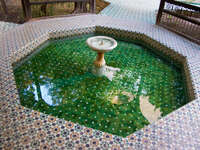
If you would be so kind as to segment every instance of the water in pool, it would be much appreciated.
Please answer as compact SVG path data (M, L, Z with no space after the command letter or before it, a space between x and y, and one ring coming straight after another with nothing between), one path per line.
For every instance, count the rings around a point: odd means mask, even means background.
M23 106L80 124L89 127L124 137L136 131L166 115L176 109L187 103L186 93L184 87L182 74L180 69L176 68L172 63L168 63L149 51L148 49L134 44L122 41L118 41L118 46L112 51L105 54L106 63L109 66L120 68L120 70L112 80L112 81L105 77L96 77L90 72L97 54L87 46L86 41L89 35L75 38L58 40L51 41L37 52L27 59L14 66L14 73L16 82L20 97L20 101Z

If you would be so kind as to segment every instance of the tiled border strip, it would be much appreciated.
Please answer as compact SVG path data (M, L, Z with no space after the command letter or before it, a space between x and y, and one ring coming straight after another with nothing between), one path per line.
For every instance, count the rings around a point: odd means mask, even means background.
M11 62L12 64L17 62L21 60L21 59L25 57L34 51L38 46L42 45L45 41L49 40L49 36L48 35L44 35L42 36L37 39L36 39L33 41L27 44L16 52L15 52L10 56Z
M65 38L69 37L78 36L86 34L90 34L95 32L95 27L87 27L85 28L70 30L57 31L51 32L49 34L49 38L52 39L59 39L63 38L67 37Z

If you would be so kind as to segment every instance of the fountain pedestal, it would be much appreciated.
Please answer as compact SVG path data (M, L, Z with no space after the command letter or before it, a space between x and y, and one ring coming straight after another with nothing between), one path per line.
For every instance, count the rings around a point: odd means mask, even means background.
M97 76L105 76L110 80L112 81L112 79L117 71L121 71L120 70L119 68L114 68L106 65L106 63L104 57L104 53L107 52L111 51L117 46L117 42L112 38L104 36L97 36L89 38L88 38L86 42L89 47L94 51L97 52L97 56L95 62L94 60L94 65L92 71L93 74Z
M95 62L94 60L94 65L97 67L101 67L105 65L106 63L104 57L104 53L97 53L97 56Z

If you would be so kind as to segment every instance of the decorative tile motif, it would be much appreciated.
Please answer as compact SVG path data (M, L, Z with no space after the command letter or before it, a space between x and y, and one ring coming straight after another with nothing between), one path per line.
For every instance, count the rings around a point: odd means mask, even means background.
M7 32L5 31L9 31L9 30L14 28L18 26L18 24L11 23L0 21L0 34Z
M190 42L179 36L159 27L153 25L137 22L126 22L108 17L92 15L87 15L68 18L62 18L46 20L30 23L17 27L15 31L9 32L0 37L0 119L1 126L0 131L0 149L35 149L39 148L64 149L76 149L78 148L87 149L91 148L104 149L171 149L175 148L180 149L198 149L200 146L199 136L200 128L199 124L200 120L199 116L200 110L200 75L200 46ZM91 28L95 26L105 26L105 30L109 27L121 30L119 36L126 30L126 34L130 37L132 36L130 32L135 32L146 35L156 41L162 44L160 45L156 42L153 44L160 46L164 53L169 53L169 56L184 64L184 69L189 89L194 95L195 100L168 115L160 120L125 138L123 138L105 133L98 133L98 131L75 124L71 122L61 120L57 118L51 118L50 116L25 108L19 104L19 99L13 75L12 67L12 63L19 60L31 52L34 48L42 43L49 38L50 33L62 31L69 31L75 29ZM148 42L148 37L143 40ZM138 34L135 38L141 38Z
M58 31L50 32L49 35L50 39L59 39L67 37L70 38L68 37L78 36L86 34L89 34L94 33L95 29L95 27L87 27L89 28L85 27L87 28L83 28L72 30L68 30Z

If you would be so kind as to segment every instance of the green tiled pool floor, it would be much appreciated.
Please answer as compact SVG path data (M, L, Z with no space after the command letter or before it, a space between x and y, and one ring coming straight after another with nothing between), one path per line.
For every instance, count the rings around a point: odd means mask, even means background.
M111 52L105 54L107 65L121 69L111 81L104 77L97 77L90 73L96 54L86 44L86 40L90 35L71 39L66 39L51 41L32 56L16 66L14 70L15 78L20 97L20 101L23 106L42 112L96 129L124 137L149 124L150 122L145 108L148 107L153 116L159 110L161 117L186 104L187 100L181 71L172 64L163 60L149 51L148 49L135 44L122 41L118 41L118 46ZM118 98L118 103L114 102Z

